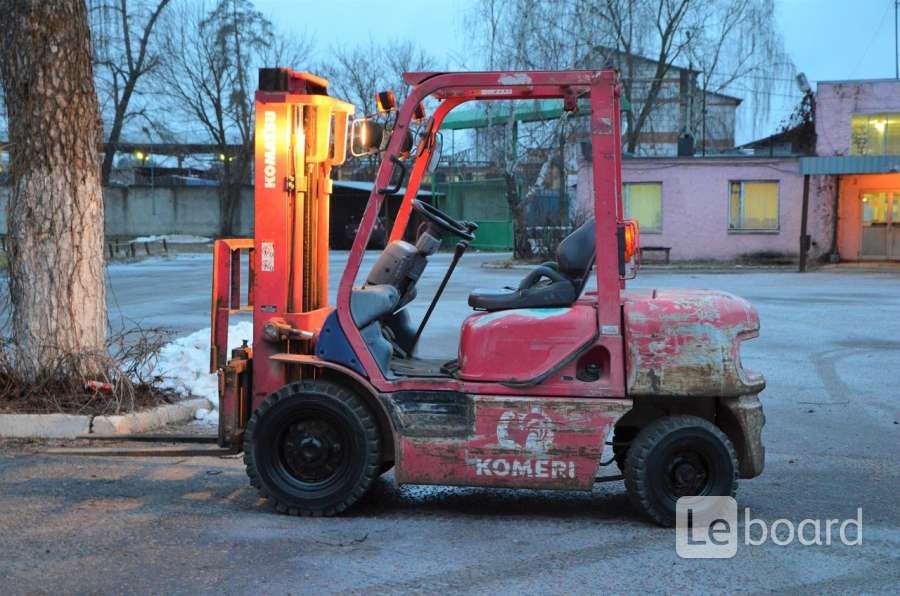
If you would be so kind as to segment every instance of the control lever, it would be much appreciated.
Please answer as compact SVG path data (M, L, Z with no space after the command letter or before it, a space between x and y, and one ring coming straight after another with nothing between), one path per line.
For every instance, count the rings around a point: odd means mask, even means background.
M470 244L466 241L459 241L456 246L453 257L444 277L435 294L412 340L408 354L412 354L423 331L453 272L456 266L467 249Z

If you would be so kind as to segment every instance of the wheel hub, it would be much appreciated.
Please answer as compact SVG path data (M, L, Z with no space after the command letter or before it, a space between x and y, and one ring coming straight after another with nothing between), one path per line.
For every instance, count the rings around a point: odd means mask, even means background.
M699 495L706 486L709 476L706 465L700 457L693 453L682 453L673 457L668 468L667 476L673 494L677 497Z
M300 441L299 448L299 454L305 462L310 463L317 461L323 457L323 447L322 443L318 438L312 437L307 437Z
M334 475L340 466L343 450L341 436L335 427L330 422L320 419L306 419L290 426L284 436L283 443L283 455L286 466L297 479L303 482L316 483L326 481Z

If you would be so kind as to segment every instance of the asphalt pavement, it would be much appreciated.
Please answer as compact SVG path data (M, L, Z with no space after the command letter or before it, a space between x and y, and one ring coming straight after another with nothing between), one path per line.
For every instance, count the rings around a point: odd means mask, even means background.
M631 287L693 287L723 289L746 297L760 310L762 334L742 347L744 366L764 373L769 383L762 396L766 414L767 467L760 478L739 483L738 505L769 526L779 518L795 525L804 520L850 519L862 512L862 544L779 545L769 540L758 546L744 545L741 525L737 555L729 559L681 559L675 552L675 530L659 528L639 517L629 505L621 481L596 485L591 493L523 491L395 485L391 472L381 478L363 503L339 518L305 519L276 515L249 485L239 458L121 459L47 455L44 444L0 443L0 570L4 593L316 593L323 592L568 593L707 592L896 593L900 576L900 271L823 270L803 275L781 271L721 273L643 271ZM188 332L208 326L211 260L203 255L109 266L111 318ZM518 282L524 271L484 269L479 265L497 255L467 254L422 341L425 355L454 354L459 322L469 311L464 299L472 287L499 287ZM423 313L449 258L439 254L425 274L413 314ZM345 254L332 255L333 286Z

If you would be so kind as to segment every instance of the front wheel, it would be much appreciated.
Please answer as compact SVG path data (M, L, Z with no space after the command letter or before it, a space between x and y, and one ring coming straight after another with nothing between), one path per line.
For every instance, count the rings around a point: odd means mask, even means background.
M247 425L244 442L244 459L248 476L261 495L269 498L277 511L291 515L328 516L342 512L360 499L370 487L379 472L380 440L376 421L364 403L355 393L335 384L322 381L303 381L289 384L268 396L254 413Z
M734 448L726 435L707 420L692 416L672 416L656 420L643 429L631 442L627 451L624 474L626 487L631 501L640 511L664 527L674 525L676 501L684 496L735 496L738 465Z

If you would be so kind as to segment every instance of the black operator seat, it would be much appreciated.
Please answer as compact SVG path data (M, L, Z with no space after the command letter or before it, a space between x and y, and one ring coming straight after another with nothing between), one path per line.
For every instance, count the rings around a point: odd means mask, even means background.
M522 308L566 307L574 303L582 292L594 263L596 245L595 220L591 218L561 241L557 249L557 262L550 261L538 266L521 281L518 288L498 291L486 290L475 290L469 295L468 304L475 309L489 311Z

